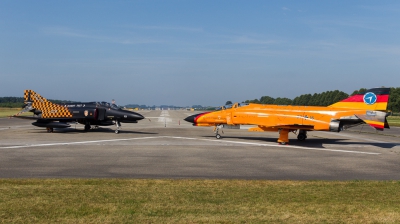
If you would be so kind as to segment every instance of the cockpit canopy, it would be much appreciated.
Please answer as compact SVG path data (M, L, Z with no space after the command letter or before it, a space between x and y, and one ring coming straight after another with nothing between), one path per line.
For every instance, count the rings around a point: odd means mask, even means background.
M95 103L99 106L101 106L117 110L121 110L122 107L118 105L117 105L114 103L110 103L103 101L101 102L100 102Z
M247 103L234 103L236 104L231 104L219 107L220 108L216 109L216 111L228 109L241 107L250 105Z

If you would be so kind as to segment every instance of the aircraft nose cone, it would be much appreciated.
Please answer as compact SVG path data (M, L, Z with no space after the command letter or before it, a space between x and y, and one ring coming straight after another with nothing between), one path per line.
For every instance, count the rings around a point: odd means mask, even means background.
M184 120L191 123L195 123L196 116L197 117L202 114L194 114L196 115L192 115L185 118Z
M140 120L144 119L144 116L140 114L136 113L132 116L134 116L134 118L138 119L136 120Z
M132 112L131 112L129 116L130 119L136 120L140 120L144 119L144 116L138 113Z

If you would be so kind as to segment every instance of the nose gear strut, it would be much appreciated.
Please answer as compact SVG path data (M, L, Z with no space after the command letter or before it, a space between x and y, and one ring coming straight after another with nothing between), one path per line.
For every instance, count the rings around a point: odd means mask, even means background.
M117 129L115 131L116 134L118 134L120 130L121 125L120 121L116 120L115 123L115 124L117 127Z
M223 129L222 131L223 125L217 125L214 127L214 131L216 135L217 140L218 139L220 139L223 137L218 133L219 131L220 128L222 132L224 135Z

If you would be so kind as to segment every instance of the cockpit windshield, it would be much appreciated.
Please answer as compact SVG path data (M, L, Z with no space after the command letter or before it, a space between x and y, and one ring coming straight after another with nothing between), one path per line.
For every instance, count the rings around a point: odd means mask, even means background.
M110 107L110 103L103 101L99 104L102 106L106 107Z
M105 107L117 110L120 110L122 107L114 103L110 103L103 101L101 102L100 102L95 103L99 106Z
M219 107L216 109L214 110L217 111L224 110L225 108L226 107L223 106Z
M121 109L121 107L115 104L111 104L111 108L113 109L117 109L115 110Z
M232 108L233 105L231 104L223 106L226 108L224 109L228 109Z
M230 109L236 104L231 104L223 106L222 106L217 109L216 110L216 111L228 109ZM246 103L239 103L237 107L249 106L248 105L250 104Z

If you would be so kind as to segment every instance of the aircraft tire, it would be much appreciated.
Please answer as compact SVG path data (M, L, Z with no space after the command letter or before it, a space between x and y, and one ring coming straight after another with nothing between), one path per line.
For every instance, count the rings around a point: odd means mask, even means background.
M216 137L217 139L221 139L223 137L219 134L217 134Z
M307 135L300 133L299 135L298 133L297 139L300 141L304 141L307 137Z
M115 134L119 134L119 130L115 130Z

